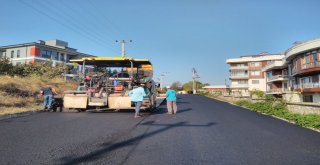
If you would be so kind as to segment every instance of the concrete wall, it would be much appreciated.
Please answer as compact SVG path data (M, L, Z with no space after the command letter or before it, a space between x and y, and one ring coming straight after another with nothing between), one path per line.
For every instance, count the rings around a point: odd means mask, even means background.
M315 103L319 103L320 105L320 93L314 93L313 96L313 102Z
M288 110L294 113L303 114L319 114L320 116L320 104L318 105L302 104L304 103L296 104L292 104L288 103L287 106Z
M297 93L284 93L282 96L285 102L297 103L302 102L302 98L301 94Z

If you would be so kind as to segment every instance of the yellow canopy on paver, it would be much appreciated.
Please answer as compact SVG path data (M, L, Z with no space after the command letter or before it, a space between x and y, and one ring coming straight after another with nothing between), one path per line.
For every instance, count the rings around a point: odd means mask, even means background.
M136 59L129 57L85 57L87 58L76 59L70 60L70 62L77 63L81 65L82 65L85 60L85 65L93 65L99 67L125 67L130 68L131 66L131 61L133 65L133 67L141 67L146 68L147 66L151 67L151 71L152 70L152 66L151 62L147 59Z

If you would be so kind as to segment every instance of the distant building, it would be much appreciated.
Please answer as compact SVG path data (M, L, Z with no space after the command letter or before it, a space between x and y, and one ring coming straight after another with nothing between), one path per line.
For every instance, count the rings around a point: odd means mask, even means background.
M202 87L204 91L205 91L209 92L213 94L217 93L221 93L223 95L229 95L229 86L225 85L212 85L210 86L206 86Z
M39 61L51 61L54 66L57 63L67 63L72 59L77 59L79 58L93 56L91 55L78 52L77 53L77 49L72 48L68 47L68 42L63 41L59 40L51 40L45 41L39 40L41 41L28 43L19 44L4 46L0 46L0 58L4 58L5 57L10 59L13 65L17 65L25 63L28 64L32 64Z
M270 62L273 61L282 60L284 56L285 55L279 54L271 54L263 53L263 54L248 56L242 56L239 58L227 59L226 62L230 65L229 69L230 73L230 78L231 82L230 87L231 93L233 96L240 97L246 97L250 96L249 91L256 90L264 91L265 92L267 91L265 74L264 73L262 69Z

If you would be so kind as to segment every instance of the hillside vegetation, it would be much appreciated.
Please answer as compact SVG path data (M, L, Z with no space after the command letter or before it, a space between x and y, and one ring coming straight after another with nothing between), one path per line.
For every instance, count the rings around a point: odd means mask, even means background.
M14 66L6 59L0 59L0 115L17 113L21 112L39 110L42 108L42 102L43 98L39 95L39 91L42 86L49 85L56 88L59 94L63 94L63 91L67 90L71 90L75 89L77 84L76 81L67 81L67 82L63 79L62 74L67 71L68 67L64 65L60 65L55 67L51 67L51 64L47 62L43 63L38 63L31 65L24 64L18 66Z

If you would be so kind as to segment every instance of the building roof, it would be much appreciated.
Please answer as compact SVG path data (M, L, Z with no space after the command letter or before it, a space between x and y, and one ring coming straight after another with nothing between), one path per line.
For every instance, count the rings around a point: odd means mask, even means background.
M233 63L250 62L254 62L265 61L276 60L280 60L284 58L284 55L282 54L265 54L261 55L257 55L247 56L242 56L239 58L235 58L227 59L226 62L229 63Z
M207 86L201 87L204 89L217 89L226 88L230 88L226 85L210 85L212 86Z
M285 54L286 56L286 60L288 61L295 57L296 55L310 51L315 49L319 49L320 47L320 38L318 38L316 39L311 40L304 42L296 42L296 44L295 44L287 50L286 50Z
M94 55L84 54L86 53L77 52L77 49L71 48L66 46L68 45L67 42L59 40L51 40L45 41L40 40L37 42L31 42L19 44L10 45L4 46L0 46L0 49L6 49L22 47L29 46L40 46L55 49L63 51L66 51L71 54L79 54L85 56L92 56ZM55 43L61 43L61 42L65 44L64 46L60 45L56 45L56 46L52 43L55 41L57 42Z

